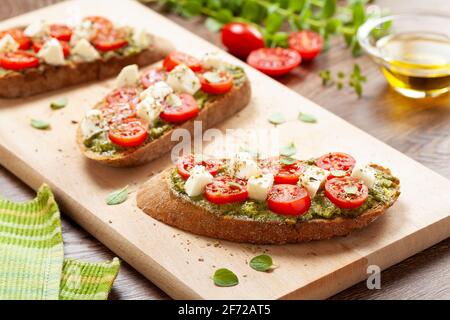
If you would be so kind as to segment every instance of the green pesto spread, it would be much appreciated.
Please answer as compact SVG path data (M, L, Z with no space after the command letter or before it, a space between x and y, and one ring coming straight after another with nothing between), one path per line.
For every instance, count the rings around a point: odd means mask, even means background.
M240 203L235 203L219 205L209 202L203 195L196 197L192 197L187 196L184 190L185 182L174 168L170 174L170 187L177 195L191 202L200 207L205 208L211 212L225 217L263 221L271 221L292 224L313 219L332 219L339 216L355 217L377 206L391 203L395 198L398 192L398 186L394 177L382 171L377 169L376 181L374 186L369 189L369 196L365 203L356 209L341 209L334 205L325 195L323 190L319 191L312 201L309 211L304 215L297 217L285 216L277 214L269 210L266 202L259 202L250 199Z
M106 132L101 132L96 134L88 139L84 140L84 145L90 150L96 153L107 156L112 156L120 152L132 150L130 148L126 149L114 144L110 141ZM149 136L143 145L157 139L175 127L175 125L166 122L159 118L148 130ZM233 79L233 84L237 87L242 86L246 79L244 70L240 67L232 65L228 65L226 69L228 73L232 75ZM209 103L213 102L219 96L208 94L201 90L199 90L194 96L201 111Z

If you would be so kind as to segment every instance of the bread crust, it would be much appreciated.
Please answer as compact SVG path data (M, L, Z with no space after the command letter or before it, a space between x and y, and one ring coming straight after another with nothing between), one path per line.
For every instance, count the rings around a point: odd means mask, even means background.
M136 64L143 67L163 59L169 52L173 50L173 46L167 40L151 35L152 38L151 45L137 54L128 56L121 56L113 57L107 60L98 60L91 62L84 62L76 63L64 66L57 66L45 65L43 69L28 69L18 73L11 73L4 76L0 77L0 97L9 99L26 97L63 88L96 80L103 80L117 75L123 67L132 64Z
M77 135L77 144L84 155L88 158L102 164L114 167L130 167L144 164L160 157L170 151L173 147L179 143L178 141L171 141L171 136L174 129L186 129L193 135L194 129L194 121L201 121L203 130L210 128L225 119L230 117L242 109L249 103L251 96L251 88L250 83L248 79L241 85L233 88L229 93L219 96L213 101L206 104L202 109L197 117L186 122L166 132L160 137L141 147L134 148L126 152L122 152L113 156L107 156L92 152L83 143L84 139L79 125Z
M327 239L337 236L346 236L353 230L363 228L385 213L388 208L394 204L400 194L398 180L396 180L397 192L391 202L371 209L357 217L339 217L332 219L315 219L294 224L274 222L266 222L254 220L220 216L195 205L189 201L178 196L169 187L170 169L168 169L150 179L139 190L137 196L137 204L140 209L152 217L171 226L199 235L236 242L259 244L285 244ZM373 166L390 174L390 170L373 164Z

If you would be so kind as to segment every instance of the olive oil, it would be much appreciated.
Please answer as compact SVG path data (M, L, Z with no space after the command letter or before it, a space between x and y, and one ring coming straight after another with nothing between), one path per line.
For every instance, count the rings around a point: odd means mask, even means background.
M384 61L382 68L384 74L391 86L404 95L415 98L421 98L440 95L450 90L450 38L444 34L412 32L414 33L403 33L387 36L377 41L376 45Z

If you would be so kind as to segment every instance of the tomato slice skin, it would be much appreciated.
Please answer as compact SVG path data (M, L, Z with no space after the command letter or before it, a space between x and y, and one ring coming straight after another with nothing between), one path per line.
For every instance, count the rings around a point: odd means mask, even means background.
M238 178L234 178L226 176L215 177L214 181L206 186L205 194L205 198L209 201L216 204L224 204L229 203L242 202L248 199L247 182L244 180Z
M318 33L307 30L297 32L292 32L289 36L288 43L290 48L298 52L301 56L303 60L310 61L320 54L323 48L324 42L322 36Z
M59 41L62 47L64 55L64 57L66 57L70 56L71 50L70 45L68 42L64 41ZM32 46L34 51L37 53L41 50L45 43L45 41L43 38L42 40L38 40L34 41L33 42Z
M83 21L90 21L92 24L94 29L100 30L98 29L105 30L112 30L114 27L113 23L108 19L104 17L100 16L88 16L83 19Z
M296 162L290 165L288 165L280 164L279 169L277 173L274 177L274 183L277 184L297 184L298 180L304 169L303 165L301 161L296 161Z
M127 87L125 88L120 88L116 89L111 92L105 97L105 101L109 104L122 103L128 103L132 105L134 105L138 104L139 100L139 91L135 88Z
M268 205L269 209L275 213L282 215L291 216L299 216L305 214L309 209L311 205L311 199L308 193L305 188L300 187L296 185L288 184L278 184L273 186L268 195Z
M248 55L253 51L264 47L265 45L262 34L259 31L259 30L249 24L236 22L232 22L227 24L222 28L221 35L221 39L223 44L229 51L232 54L243 59L247 58Z
M362 183L357 178L351 177L342 177L340 178L334 178L326 182L325 187L325 194L329 200L333 203L338 207L344 209L354 209L359 207L367 200L368 196L368 187ZM345 191L345 187L356 187L356 194L350 194Z
M141 82L144 88L146 89L153 85L154 84L160 81L165 81L167 77L166 71L161 68L151 68L151 69L145 72L141 77Z
M128 43L123 32L116 30L102 30L96 34L92 41L92 42L97 49L102 52L114 51L126 46Z
M200 76L201 88L204 92L215 95L224 94L228 92L232 89L233 85L233 79L230 75L225 72L221 72L220 71L219 76L221 80L220 82L209 82L206 78L201 75Z
M165 121L171 123L181 123L186 121L195 117L199 114L199 108L197 102L193 96L188 94L183 93L178 95L182 102L182 105L178 107L175 107L167 105L161 113L160 118Z
M296 51L291 49L277 48L262 48L251 52L247 59L247 63L256 69L270 76L274 76L275 77L284 75L288 73L300 65L301 61L301 57Z
M122 147L136 147L144 143L148 136L148 132L144 123L140 120L136 118L129 118L115 124L110 128L108 136L113 143Z
M50 36L57 39L61 41L70 41L72 36L72 30L69 26L62 24L54 24L50 25Z
M194 57L188 54L181 52L177 51L173 51L168 54L168 56L164 59L163 64L163 66L165 70L169 72L174 69L174 68L180 64L184 64L188 66L192 71L197 72L201 71L202 67L200 61Z
M125 119L132 118L136 117L136 110L134 106L129 103L116 102L112 104L107 104L101 107L100 109L104 118L106 119L109 124L112 124L123 121Z
M326 154L321 157L316 161L316 165L321 168L328 171L335 170L344 171L345 175L350 176L356 164L356 160L352 156L345 153L339 152L334 152ZM327 179L335 178L331 172Z
M32 42L30 38L26 36L25 35L23 31L20 29L14 28L12 29L11 29L0 32L0 39L2 39L5 35L9 34L19 45L19 50L28 50L31 46Z
M221 160L209 159L203 160L199 162L195 161L195 155L189 155L180 158L177 162L177 170L181 177L186 181L190 176L190 170L197 165L201 165L205 167L208 172L214 177L218 172L221 164Z
M16 52L12 52L4 53L0 54L0 66L5 69L8 70L18 71L26 69L38 67L40 63L38 58L32 54L28 52L22 51L18 51Z

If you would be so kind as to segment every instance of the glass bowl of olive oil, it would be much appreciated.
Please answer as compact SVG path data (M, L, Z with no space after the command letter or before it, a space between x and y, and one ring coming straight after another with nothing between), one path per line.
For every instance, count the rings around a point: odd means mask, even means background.
M413 98L422 98L438 96L450 91L450 17L437 14L422 14L418 13L388 16L369 20L358 29L358 40L364 50L369 53L380 66L382 71L388 82L394 89L405 96Z

